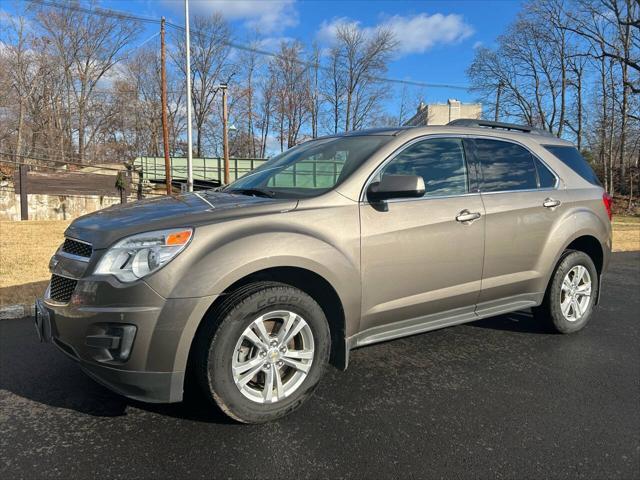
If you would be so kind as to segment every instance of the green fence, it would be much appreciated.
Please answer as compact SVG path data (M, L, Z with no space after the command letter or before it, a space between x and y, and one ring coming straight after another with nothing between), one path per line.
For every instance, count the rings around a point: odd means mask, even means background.
M221 158L192 158L192 168L194 180L217 181L221 182L224 178L224 160ZM137 157L134 161L134 166L142 168L143 178L147 180L165 181L165 162L164 157ZM233 181L263 164L268 159L231 158L229 162L230 176L230 180ZM173 179L187 179L187 161L186 157L175 157L171 159L171 169Z
M333 159L329 160L312 160L298 162L279 172L270 179L268 186L277 187L322 188L331 188L337 181L345 161L344 159ZM202 180L209 181L221 181L224 177L224 161L220 158L194 158L192 167L194 181ZM143 179L161 182L165 180L165 166L163 157L137 157L133 163L138 167L142 167ZM231 158L230 163L230 180L234 181L263 164L268 159L249 159ZM185 157L171 158L173 179L186 180L187 174L187 161Z

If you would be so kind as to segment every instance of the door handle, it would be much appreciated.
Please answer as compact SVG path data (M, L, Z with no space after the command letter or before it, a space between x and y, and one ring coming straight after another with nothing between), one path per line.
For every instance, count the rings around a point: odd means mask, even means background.
M480 218L481 214L478 212L469 212L471 211L465 209L460 212L456 217L456 221L463 223L470 222L479 218Z
M560 201L552 198L546 198L543 203L543 207L548 208L554 208L560 205L561 203Z

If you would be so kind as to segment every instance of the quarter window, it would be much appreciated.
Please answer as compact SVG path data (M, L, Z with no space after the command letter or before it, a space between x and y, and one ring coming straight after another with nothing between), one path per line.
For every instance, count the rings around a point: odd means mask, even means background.
M489 192L535 189L539 186L533 157L529 151L521 146L513 143L496 140L476 139L474 141L476 154L481 165L482 177L482 191Z
M540 188L553 188L556 183L556 178L552 172L539 160L535 158L535 162L538 175L539 185Z
M468 191L468 179L463 146L461 139L449 138L435 138L418 142L403 151L387 164L381 175L417 175L423 178L426 189L425 196L442 196L463 194Z

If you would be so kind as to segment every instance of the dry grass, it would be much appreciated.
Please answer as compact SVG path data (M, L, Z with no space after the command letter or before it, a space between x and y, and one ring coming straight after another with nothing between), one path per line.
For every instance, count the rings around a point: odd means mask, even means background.
M69 223L68 221L39 221L15 222L1 221L0 226L0 306L20 303L25 304L32 303L36 297L42 295L49 279L48 264L50 258L63 240L63 233ZM613 251L631 251L640 250L640 217L615 216L613 222Z
M64 232L70 221L35 221L19 222L1 221L0 226L0 305L23 304L32 303L36 297L43 295L49 278L48 263L50 258L62 242Z
M640 250L640 217L622 216L618 216L614 216L612 224L613 228L613 251L635 251Z

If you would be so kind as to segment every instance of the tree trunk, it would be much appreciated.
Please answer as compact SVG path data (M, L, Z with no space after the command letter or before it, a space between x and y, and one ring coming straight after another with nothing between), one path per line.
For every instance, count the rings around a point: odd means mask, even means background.
M582 69L580 69L578 74L577 81L577 143L577 147L579 151L582 149L583 123L583 115L582 111L583 107L582 100Z
M79 163L84 163L85 153L85 144L84 146L85 138L85 108L84 103L85 102L81 101L78 110L78 159Z

